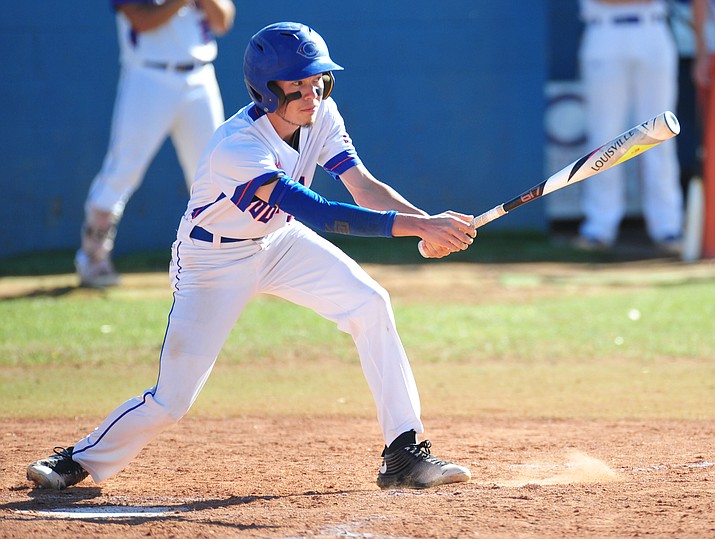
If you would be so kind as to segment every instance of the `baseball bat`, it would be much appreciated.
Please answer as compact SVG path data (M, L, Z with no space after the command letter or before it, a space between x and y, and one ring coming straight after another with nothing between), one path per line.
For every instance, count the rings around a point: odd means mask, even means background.
M678 119L672 112L666 111L649 120L637 125L570 164L557 172L544 181L518 196L475 217L472 222L478 228L536 199L600 173L626 161L679 134L680 126ZM418 243L418 248L423 257L428 258L424 250L424 239Z

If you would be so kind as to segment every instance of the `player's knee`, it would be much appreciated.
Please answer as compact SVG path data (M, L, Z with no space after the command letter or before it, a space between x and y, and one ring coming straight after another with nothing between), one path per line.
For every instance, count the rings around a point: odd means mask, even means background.
M175 401L168 403L163 403L162 408L162 416L161 420L165 427L170 426L180 421L186 414L189 410L191 405L188 402Z
M373 283L372 286L366 287L363 291L361 302L361 309L369 311L391 311L391 303L389 293L383 287L376 283Z
M392 309L389 294L385 289L379 286L364 288L362 295L359 296L359 301L354 308L345 313L343 320L339 324L339 329L350 333L354 333L360 328L364 328L369 327L386 319L392 320Z
M192 403L190 398L178 394L172 395L158 394L153 397L155 408L152 415L154 415L155 421L165 427L171 426L184 417L191 407Z

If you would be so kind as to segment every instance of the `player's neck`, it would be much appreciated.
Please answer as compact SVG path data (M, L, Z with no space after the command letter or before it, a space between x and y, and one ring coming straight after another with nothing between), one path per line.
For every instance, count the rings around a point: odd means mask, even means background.
M281 139L283 139L286 143L291 144L291 141L295 133L301 126L298 124L287 119L282 115L279 112L266 114L270 122Z
M299 128L294 131L295 132L291 135L290 140L286 141L294 150L299 151L300 135L300 128Z

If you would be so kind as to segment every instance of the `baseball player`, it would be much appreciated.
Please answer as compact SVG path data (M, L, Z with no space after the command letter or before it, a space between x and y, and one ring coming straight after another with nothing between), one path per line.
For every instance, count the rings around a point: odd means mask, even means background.
M171 137L188 187L192 182L201 152L215 130L225 118L222 100L212 62L217 56L217 44L213 36L225 34L232 26L236 9L230 0L111 0L116 16L120 54L121 72L118 84L109 146L102 168L92 182L85 204L85 217L81 234L81 247L76 254L75 265L81 286L100 287L115 285L119 280L111 260L117 225L131 196L140 185L147 168L166 138Z
M591 146L595 147L628 129L632 123L676 108L678 67L677 49L667 21L667 7L664 0L581 0L581 16L585 24L579 56L586 107L586 123ZM655 244L668 253L675 254L679 250L682 236L683 204L676 144L672 141L651 150L642 156L642 208L648 234ZM584 182L582 204L584 216L577 245L585 248L602 249L611 247L616 241L620 223L625 214L625 168L616 167L603 173L597 182Z
M217 129L201 158L188 207L180 223L172 252L171 276L174 300L160 357L160 371L156 385L118 407L96 430L69 448L57 448L55 455L30 464L26 476L42 488L62 489L84 479L89 473L97 484L121 471L151 440L186 414L208 377L224 343L247 303L257 294L270 294L312 309L353 337L365 376L373 396L385 444L377 484L382 488L422 488L471 479L469 469L430 456L430 440L419 442L416 435L423 432L419 397L411 369L396 329L389 296L356 262L305 224L323 231L369 236L416 236L426 241L425 251L437 258L468 248L476 234L470 215L449 212L431 216L415 207L390 187L374 178L358 157L332 95L334 72L343 69L331 59L325 42L313 29L299 23L283 22L267 26L251 38L244 56L244 78L252 101ZM328 201L310 189L317 163L348 188L357 205Z

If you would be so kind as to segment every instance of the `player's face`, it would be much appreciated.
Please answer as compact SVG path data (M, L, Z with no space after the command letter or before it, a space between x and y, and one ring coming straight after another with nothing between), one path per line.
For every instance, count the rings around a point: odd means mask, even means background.
M294 125L305 126L312 125L315 121L318 108L322 99L324 88L324 83L322 73L318 75L295 81L277 81L277 83L287 97L286 101L277 111L284 120Z

